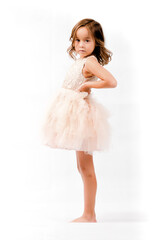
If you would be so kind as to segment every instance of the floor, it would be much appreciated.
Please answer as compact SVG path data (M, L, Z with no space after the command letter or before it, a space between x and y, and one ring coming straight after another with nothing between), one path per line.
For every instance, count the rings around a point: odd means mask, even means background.
M57 204L56 208L51 208L51 205L29 204L25 206L20 206L21 211L17 212L16 209L12 209L12 213L6 217L3 222L3 227L1 233L4 237L0 239L25 240L107 240L147 240L149 235L149 221L142 215L138 213L103 213L99 212L97 215L97 223L71 223L70 221L81 215L76 211L73 205L70 212L70 207L66 208L67 204L65 205Z

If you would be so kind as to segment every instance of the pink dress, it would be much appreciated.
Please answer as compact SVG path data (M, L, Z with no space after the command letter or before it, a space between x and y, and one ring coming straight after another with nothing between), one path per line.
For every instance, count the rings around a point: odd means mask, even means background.
M47 110L43 120L41 131L42 135L42 144L43 144L52 148L59 148L63 149L83 151L88 154L92 155L93 151L101 151L108 150L110 144L111 127L108 120L110 113L107 109L92 96L92 93L88 94L87 92L80 92L78 89L80 85L86 81L96 81L99 79L95 76L89 78L85 78L82 73L82 70L86 61L87 61L88 57L82 59L80 58L76 60L71 66L68 71L64 80L62 86L55 95Z

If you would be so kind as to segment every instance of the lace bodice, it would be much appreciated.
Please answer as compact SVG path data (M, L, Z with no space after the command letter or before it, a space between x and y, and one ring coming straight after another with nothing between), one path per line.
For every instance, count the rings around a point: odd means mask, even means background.
M88 58L88 57L82 59L80 58L76 60L75 61L68 70L66 74L65 78L63 82L62 87L71 89L76 90L83 82L88 81L97 81L98 78L95 76L87 78L84 77L82 73L82 70L85 63Z

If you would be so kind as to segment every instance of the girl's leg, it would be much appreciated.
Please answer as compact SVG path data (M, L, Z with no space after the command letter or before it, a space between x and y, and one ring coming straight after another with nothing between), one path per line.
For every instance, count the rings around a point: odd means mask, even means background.
M96 176L95 173L93 161L93 156L88 154L84 153L84 151L76 151L77 163L77 167L81 175L84 185L84 211L82 216L81 217L74 220L71 222L96 222L95 207L95 201L97 186Z

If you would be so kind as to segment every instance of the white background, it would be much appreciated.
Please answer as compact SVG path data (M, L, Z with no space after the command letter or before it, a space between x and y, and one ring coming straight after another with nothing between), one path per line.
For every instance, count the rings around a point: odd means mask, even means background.
M0 191L1 223L3 239L107 239L151 239L157 239L158 213L158 204L159 200L158 189L158 139L159 133L158 120L158 44L159 40L157 22L157 1L97 1L69 1L65 2L41 1L9 1L1 2L0 13L0 103L1 114L0 135L1 154L0 159ZM65 76L66 71L73 61L68 55L66 51L70 44L69 39L73 26L82 18L92 18L101 23L105 36L107 48L113 52L112 61L105 67L116 77L118 84L117 88L111 89L92 89L94 96L111 110L112 116L110 120L113 130L111 148L109 152L94 153L94 162L97 178L97 184L96 211L98 224L94 225L84 224L66 224L83 213L83 184L77 169L75 151L52 149L41 145L39 132L41 121L47 105L54 93L60 88ZM90 230L94 235L90 236Z

